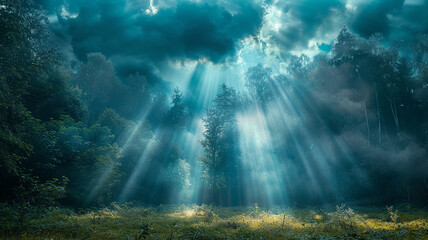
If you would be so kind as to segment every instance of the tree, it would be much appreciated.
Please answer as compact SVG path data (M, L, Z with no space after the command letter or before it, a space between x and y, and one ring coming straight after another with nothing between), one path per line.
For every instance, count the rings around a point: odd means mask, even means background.
M57 139L55 146L62 154L61 161L55 169L55 174L67 176L70 180L67 201L76 206L86 206L90 204L107 204L114 199L112 190L119 180L119 174L118 170L120 165L119 160L121 157L121 149L114 140L114 136L108 127L95 124L88 126L82 122L77 122L68 116L64 116L59 120L54 120L49 123L48 130L56 133Z
M272 89L274 88L273 83L272 68L265 68L259 63L256 67L250 67L246 73L246 85L249 91L250 95L254 97L254 100L262 104L264 104L273 98L273 93Z
M108 108L98 117L97 123L103 126L105 126L109 128L114 135L115 136L115 140L119 142L120 143L124 141L123 138L128 129L131 127L132 123L131 121L124 118L119 115L114 109Z
M81 91L72 81L71 76L71 72L69 69L53 66L42 76L33 76L30 86L27 93L23 98L24 104L32 113L34 117L43 121L47 121L52 118L58 119L63 115L70 115L73 119L82 120L87 113L85 106L82 100Z
M2 196L6 198L10 197L10 189L16 184L18 176L27 170L22 168L21 162L27 159L33 151L33 147L28 137L31 133L38 123L34 118L26 106L23 98L28 93L34 79L46 76L49 70L56 62L57 52L52 47L47 29L48 20L34 2L29 0L2 0L0 6L0 83L0 177Z
M171 103L172 105L167 114L167 123L172 126L175 127L181 127L185 125L189 119L190 118L188 110L183 100L183 93L179 90L178 86L177 88L175 88L173 93L171 97L172 99Z
M348 61L356 48L356 43L358 39L351 33L350 33L346 27L343 27L340 31L338 35L332 51L334 55L333 61L336 62Z
M237 196L231 193L236 193L237 183L239 178L237 168L239 158L238 133L236 126L236 119L235 115L238 107L238 97L235 90L223 84L220 88L220 92L215 98L211 107L206 112L206 117L203 118L205 129L203 136L204 138L200 142L204 149L205 156L198 158L205 167L204 177L217 198L217 204L223 205L225 199L229 205L232 203L236 204L236 199L231 199Z
M308 74L310 71L309 67L310 65L310 59L307 55L303 54L302 55L298 57L293 55L290 59L289 65L288 65L287 69L290 75L295 79L300 81L306 79Z
M97 117L107 108L119 109L122 105L124 101L120 101L121 97L119 97L125 93L125 87L116 75L113 65L105 56L100 53L91 53L87 55L87 63L80 66L80 68L75 77L75 79L79 87L84 91L83 98L88 107L89 113L89 120L93 122L96 121Z
M150 107L151 101L151 95L149 89L149 85L146 77L137 72L137 73L129 75L125 82L126 86L126 92L122 93L120 100L124 103L120 105L118 110L120 110L121 115L129 119L134 119L138 118L141 113L146 109Z
M411 44L411 48L413 57L413 62L418 78L419 78L425 83L423 84L428 84L428 34L420 34L415 42Z

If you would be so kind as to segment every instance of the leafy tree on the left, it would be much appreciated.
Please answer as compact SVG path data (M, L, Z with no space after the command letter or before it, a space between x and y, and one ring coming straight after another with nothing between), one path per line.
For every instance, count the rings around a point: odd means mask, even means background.
M48 28L49 21L37 4L30 0L0 0L0 7L0 78L0 196L3 201L21 200L23 206L29 204L31 199L28 198L29 189L36 189L39 193L31 193L32 198L46 198L47 194L53 199L62 197L64 193L60 187L61 191L45 193L43 192L53 185L66 186L55 179L63 177L54 174L62 156L60 149L56 148L55 139L57 132L46 129L46 124L54 119L58 119L63 115L69 115L76 119L80 119L84 116L85 112L79 97L79 91L73 86L66 70L61 67L58 58L59 54L53 46ZM34 199L33 203L38 205L38 199ZM56 202L52 200L50 204Z

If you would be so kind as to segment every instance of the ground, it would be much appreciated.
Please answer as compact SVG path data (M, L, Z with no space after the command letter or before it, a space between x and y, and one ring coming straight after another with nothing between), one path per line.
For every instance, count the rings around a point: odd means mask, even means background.
M70 239L119 239L123 240L140 239L324 239L428 239L428 213L427 209L416 208L410 205L404 205L396 207L349 207L344 205L319 208L288 208L284 207L262 208L256 204L250 207L222 208L203 205L138 207L128 203L123 205L113 204L109 207L94 211L86 210L79 212L63 208L54 208L44 211L38 210L21 215L17 212L13 213L12 208L6 205L1 206L1 218L0 239L39 239L43 240Z

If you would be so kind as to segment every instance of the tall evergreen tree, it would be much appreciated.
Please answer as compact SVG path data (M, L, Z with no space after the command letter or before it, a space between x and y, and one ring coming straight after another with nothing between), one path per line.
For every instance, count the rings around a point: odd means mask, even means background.
M189 119L189 112L183 100L183 94L181 90L180 92L179 87L175 88L171 98L172 98L172 106L168 112L167 115L167 123L175 127L180 127L184 126Z
M238 133L236 125L236 112L238 105L238 97L235 90L223 84L220 89L220 93L215 98L211 107L207 110L205 119L203 118L205 129L201 143L204 149L205 156L199 158L205 168L204 177L213 191L214 196L217 198L216 203L222 205L226 205L237 204L236 196L237 190L237 183L239 179L238 167L239 154L238 137Z

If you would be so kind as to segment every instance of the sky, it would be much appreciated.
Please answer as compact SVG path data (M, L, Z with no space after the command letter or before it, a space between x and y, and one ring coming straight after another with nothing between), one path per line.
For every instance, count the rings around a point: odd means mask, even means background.
M95 0L91 1L77 0L38 0L47 11L55 37L65 59L71 64L85 62L88 53L100 52L113 62L118 76L122 79L138 72L146 76L149 82L155 83L160 81L168 83L171 88L177 86L185 88L196 69L202 65L216 77L211 77L214 83L202 83L211 85L223 81L237 88L242 87L242 82L228 79L239 79L248 68L261 63L277 72L283 72L290 56L304 54L310 56L329 52L340 29L345 26L352 32L362 37L368 38L378 33L382 34L385 44L405 43L412 41L418 31L428 33L428 0L290 0L279 1L269 0L237 0L233 1L219 0Z

